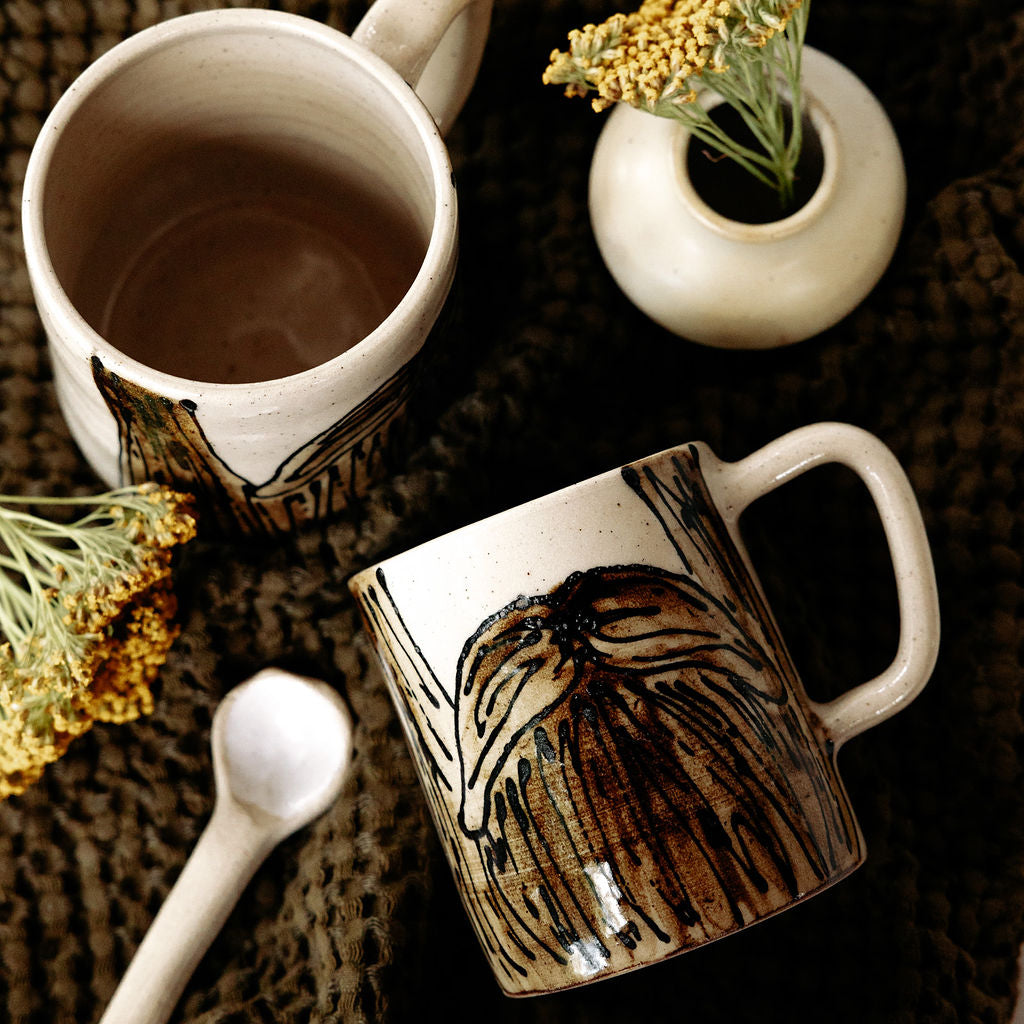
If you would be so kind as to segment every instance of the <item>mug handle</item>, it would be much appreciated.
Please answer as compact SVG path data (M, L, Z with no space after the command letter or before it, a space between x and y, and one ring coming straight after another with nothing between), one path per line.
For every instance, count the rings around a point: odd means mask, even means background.
M880 515L894 569L900 618L898 650L891 665L874 679L857 686L830 702L811 704L836 747L894 714L916 697L930 677L937 658L940 635L940 612L933 562L920 510L906 475L891 451L874 434L844 423L818 423L794 430L736 463L720 462L708 480L720 512L739 544L737 520L749 503L820 464L837 463L854 470L866 485Z
M443 136L455 119L469 94L478 71L489 30L493 0L375 0L350 37L381 57L411 85L434 118Z

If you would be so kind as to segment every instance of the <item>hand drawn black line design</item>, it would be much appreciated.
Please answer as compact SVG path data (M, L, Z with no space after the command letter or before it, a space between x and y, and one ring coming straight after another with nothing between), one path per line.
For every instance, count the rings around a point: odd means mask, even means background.
M269 479L260 483L246 479L227 466L209 442L201 424L201 411L195 402L185 399L174 401L121 378L94 356L92 362L94 381L116 421L119 440L119 471L123 483L153 480L191 491L197 498L203 525L222 533L270 535L288 531L305 522L327 518L345 509L395 464L394 441L400 416L411 392L418 361L410 362L355 408L283 461Z
M553 971L569 972L579 983L635 966L638 956L682 951L765 917L841 878L862 862L862 842L828 748L798 706L799 683L760 592L705 491L696 448L681 456L663 456L623 471L623 481L659 520L679 555L680 567L601 566L572 574L549 594L517 597L484 621L462 650L454 687L442 685L410 637L382 572L360 595L361 611L372 626L433 814L478 934L507 990L524 994L539 990Z

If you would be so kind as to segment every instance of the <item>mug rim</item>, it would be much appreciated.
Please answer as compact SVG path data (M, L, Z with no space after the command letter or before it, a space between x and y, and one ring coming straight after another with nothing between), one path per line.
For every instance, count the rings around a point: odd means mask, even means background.
M454 276L457 247L457 198L449 155L436 123L415 91L386 61L339 30L300 14L253 8L233 8L191 12L156 23L128 37L97 58L79 74L52 107L31 150L25 176L22 203L22 231L26 260L37 301L59 325L56 341L91 358L98 355L109 368L159 394L195 396L197 385L206 394L238 395L279 389L282 385L312 381L343 367L350 372L365 364L369 373L393 339L423 317L423 307L442 306ZM264 27L330 50L384 87L405 113L428 160L434 196L430 237L416 276L397 304L369 334L329 359L291 375L248 382L205 381L156 369L115 347L86 320L68 294L53 267L43 220L44 194L53 157L63 129L99 86L122 68L196 34L230 33Z

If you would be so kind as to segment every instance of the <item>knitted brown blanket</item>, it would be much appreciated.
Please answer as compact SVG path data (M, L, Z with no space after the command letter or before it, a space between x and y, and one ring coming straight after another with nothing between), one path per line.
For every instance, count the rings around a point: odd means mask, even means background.
M612 14L610 0L499 0L479 82L449 138L462 208L459 317L435 360L416 413L407 465L339 523L274 551L195 543L178 573L183 632L160 678L155 714L129 726L95 726L31 791L0 804L0 1023L79 1024L96 1021L209 816L213 797L208 741L211 713L226 690L269 663L326 678L344 694L358 722L354 767L341 799L326 816L273 851L193 977L172 1019L182 1022L400 1022L434 1014L496 1022L941 1022L1008 1021L1016 992L1015 954L1024 935L1024 742L1021 717L1024 598L1024 5L1006 0L815 0L809 41L856 71L888 108L905 151L910 191L905 233L888 274L860 308L820 338L770 353L720 352L685 342L654 326L619 293L598 256L587 217L585 181L601 117L539 82L548 54L572 27ZM943 607L944 646L931 685L908 711L850 743L839 760L868 844L868 864L820 897L741 935L641 972L568 994L516 1001L501 996L458 904L400 729L357 623L345 579L379 557L579 478L688 440L705 439L725 458L739 458L790 428L821 419L847 420L879 434L910 472L933 544ZM27 157L45 114L83 66L122 37L158 20L211 4L186 0L6 0L0 7L0 491L97 490L57 411L45 348L24 270L17 205ZM756 504L746 517L749 545L809 691L823 698L871 677L893 657L897 625L891 571L877 519L861 485L844 470L821 469ZM364 0L289 0L284 7L349 30L365 10Z

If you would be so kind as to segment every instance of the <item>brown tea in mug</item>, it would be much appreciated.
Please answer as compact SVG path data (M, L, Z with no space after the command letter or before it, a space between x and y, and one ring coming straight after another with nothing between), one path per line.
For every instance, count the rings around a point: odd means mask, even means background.
M347 179L259 146L220 142L194 145L164 156L159 165L125 185L133 206L146 210L145 224L132 223L124 206L95 243L75 288L78 306L94 328L119 350L152 368L198 381L233 383L278 379L316 366L351 348L386 319L411 286L426 252L426 234L400 202L383 196L353 176Z

